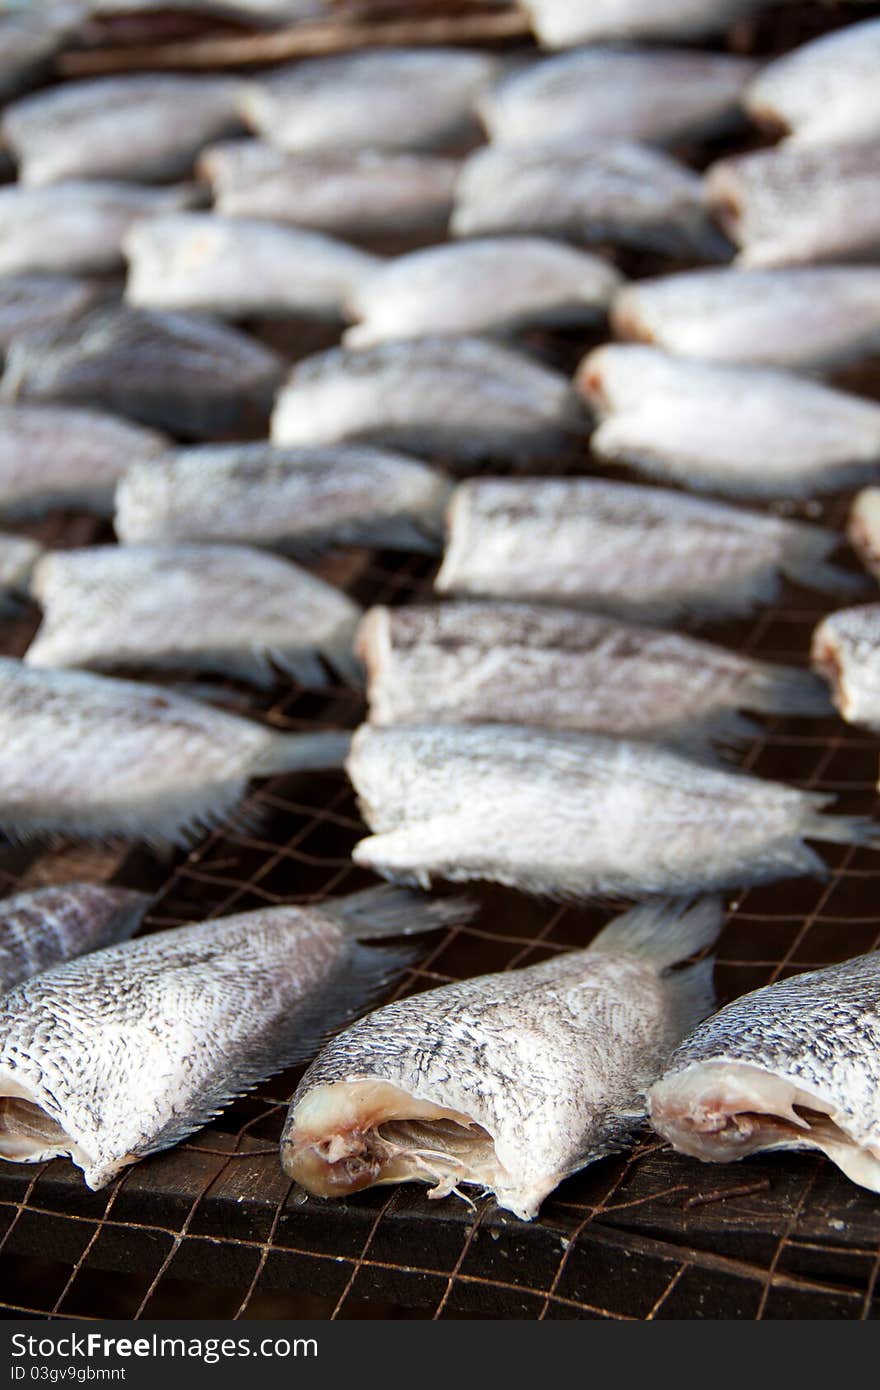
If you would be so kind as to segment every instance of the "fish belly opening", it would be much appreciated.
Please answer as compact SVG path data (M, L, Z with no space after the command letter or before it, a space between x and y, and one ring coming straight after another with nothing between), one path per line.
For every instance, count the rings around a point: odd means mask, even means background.
M60 1124L49 1116L41 1106L23 1094L0 1095L0 1158L15 1162L35 1162L54 1156L71 1155L78 1149Z

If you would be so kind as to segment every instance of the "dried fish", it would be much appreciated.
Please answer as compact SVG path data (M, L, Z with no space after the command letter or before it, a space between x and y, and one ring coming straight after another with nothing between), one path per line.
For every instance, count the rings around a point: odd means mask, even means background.
M827 871L805 839L880 847L880 825L859 817L821 814L834 798L715 768L662 745L598 735L503 725L419 725L387 727L364 725L355 733L346 765L372 835L355 845L353 861L395 881L428 887L436 877L456 882L487 880L532 893L577 900L603 894L633 897L726 888Z
M42 552L42 547L35 541L27 537L0 532L0 608L5 607L10 595L22 595L27 593L33 568Z
M422 250L391 260L355 284L347 298L349 314L359 322L343 336L347 346L360 348L387 340L413 338L423 335L486 333L528 327L589 323L601 318L622 277L602 258L545 238L511 236L471 240Z
M38 562L31 577L31 595L43 608L43 621L24 658L29 664L41 667L77 667L95 670L154 667L224 673L263 687L274 684L277 668L307 684L327 684L321 654L341 673L355 678L358 669L351 652L354 633L361 609L333 586L284 559L246 546L218 545L108 546L53 552Z
M4 351L18 334L74 320L96 305L106 292L99 283L67 276L50 275L8 275L0 278L0 352Z
M283 150L423 149L443 145L464 135L475 122L474 110L476 99L497 71L497 60L489 53L434 47L423 49L377 49L299 62L254 79L242 94L240 109L252 129Z
M862 490L854 500L850 513L847 529L848 539L868 570L876 577L880 579L880 488L869 487Z
M828 699L819 682L807 672L757 661L703 641L653 628L635 626L583 612L499 602L475 602L371 608L359 629L357 648L367 670L371 722L383 725L409 723L506 723L664 739L701 748L713 738L730 739L749 727L733 712L739 709L810 715L828 713Z
M16 840L64 835L81 839L136 838L159 844L188 844L199 832L228 818L242 800L249 778L289 771L338 766L349 743L347 734L290 735L156 687L78 671L41 669L0 656L0 831Z
M746 612L758 602L768 602L779 592L779 574L817 589L851 589L853 578L826 562L840 537L821 528L661 489L590 479L481 479L460 484L451 502L446 555L435 586L441 592L582 606L631 618L661 621L683 614L725 614Z
M609 345L591 352L579 367L575 382L601 423L590 441L594 454L605 460L627 463L644 473L694 488L748 497L808 497L880 475L880 405L772 367L685 360L646 346Z
M133 464L117 487L115 530L125 544L144 542L219 541L247 543L295 553L312 550L330 541L433 552L441 548L445 510L452 486L442 474L415 459L364 446L344 445L299 449L260 444L203 446L170 454L160 461Z
M14 102L3 114L2 134L19 162L20 179L27 184L43 184L66 179L110 178L160 180L187 175L201 146L240 128L237 106L242 84L236 79L212 75L149 74L105 77L61 84Z
M717 268L691 271L628 284L618 291L612 305L612 325L618 337L649 342L678 355L722 361L767 363L797 369L831 368L880 352L880 268L825 266L756 270Z
M281 359L258 341L211 318L115 306L97 309L76 323L40 330L17 338L10 346L0 387L0 399L7 401L60 401L108 408L158 428L192 437L217 434L266 417L285 368Z
M880 18L873 18L823 35L768 64L756 77L745 94L745 107L755 120L790 133L793 141L799 144L826 144L844 141L880 138L880 95L876 81L880 65Z
M694 905L671 903L636 909L608 924L586 950L572 951L524 969L478 977L396 1001L361 1020L328 1044L307 1072L294 1095L280 1147L284 1169L313 1194L338 1198L377 1184L417 1181L432 1184L428 1197L443 1198L468 1183L493 1193L499 1205L527 1221L536 1215L543 1199L566 1177L604 1155L625 1148L645 1116L644 1093L677 1042L713 1005L712 960L673 972L670 967L716 940L722 921L718 903L708 899Z
M523 7L531 17L533 28L541 43L549 47L562 47L605 40L694 38L722 31L736 20L761 7L765 0L522 0Z
M257 139L223 142L204 151L197 166L200 176L212 185L216 210L224 216L266 218L357 238L373 235L444 227L452 208L454 183L459 169L459 161L432 155L365 150L350 151L283 152Z
M756 1152L779 1150L819 1150L854 1182L873 1191L880 1191L880 1075L876 1037L880 1028L880 954L867 954L824 969L796 975L738 998L700 1025L677 1049L664 1076L650 1089L650 1117L657 1131L680 1151L708 1162L732 1162Z
M89 410L49 405L0 405L0 514L8 516L35 515L55 507L69 506L105 514L112 514L114 487L127 468L143 463L151 466L170 443L162 435L116 417Z
M147 895L117 887L85 883L72 883L22 892L0 901L0 992L6 992L21 982L62 962L127 939L136 931L150 900Z
M814 668L828 680L836 707L846 721L880 730L880 603L842 609L829 615L815 629L812 644L812 657Z
M412 957L412 948L369 949L358 942L427 931L468 916L467 909L451 901L432 903L380 888L323 903L319 908L276 906L161 932L71 961L19 986L0 1000L0 1157L22 1163L67 1155L82 1169L88 1186L97 1191L134 1161L172 1146L205 1124L236 1097L270 1075L310 1056L328 1028L340 1025L379 994Z
M323 444L347 439L373 441L419 453L438 453L461 463L482 459L494 452L517 457L557 452L568 435L585 431L585 414L568 380L559 373L501 345L475 338L437 336L382 344L362 351L332 349L297 364L277 397L271 428L272 441L284 445Z

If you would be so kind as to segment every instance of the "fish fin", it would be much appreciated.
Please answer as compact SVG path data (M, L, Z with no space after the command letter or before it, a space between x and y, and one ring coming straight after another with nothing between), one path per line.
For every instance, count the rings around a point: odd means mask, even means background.
M714 986L714 957L710 957L682 970L671 973L665 981L672 1006L672 1016L677 1035L674 1046L717 1008Z
M683 725L672 726L667 732L659 734L661 741L667 742L694 760L702 762L711 767L721 767L730 756L741 752L743 746L760 733L760 727L753 721L734 710L721 710Z
M715 895L696 899L663 899L637 907L609 923L594 939L589 948L593 951L625 952L636 955L654 964L658 972L683 960L715 942L721 931L724 921L722 900Z
M802 716L824 716L833 714L833 707L828 689L823 681L810 671L769 663L758 663L748 684L748 699L755 708L764 712Z
M801 834L805 839L815 839L824 842L863 846L871 848L880 848L880 823L867 816L843 816L831 815L827 816L814 812L807 815L803 823Z
M836 533L821 527L804 523L799 525L797 540L781 563L782 572L791 580L810 588L843 593L854 593L863 592L873 585L868 576L843 569L829 561L828 557L842 542L842 538Z
M328 900L321 904L321 912L328 915L341 927L358 940L379 939L388 936L407 936L435 930L451 925L462 924L472 918L478 909L477 904L465 897L431 899L405 888L389 885L381 885L340 898Z
M345 730L320 732L313 734L296 734L268 730L269 743L252 768L252 775L257 776L311 770L321 770L341 768L349 754L352 734Z
M113 890L119 895L119 902L108 927L108 941L120 942L130 939L140 927L144 916L155 900L155 895L129 889L113 886Z

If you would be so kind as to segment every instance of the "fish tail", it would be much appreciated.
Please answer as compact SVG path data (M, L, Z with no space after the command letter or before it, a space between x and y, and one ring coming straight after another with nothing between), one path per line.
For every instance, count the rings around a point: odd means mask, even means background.
M785 558L784 571L788 578L811 588L840 593L853 593L864 592L870 581L866 575L848 570L829 561L827 557L841 542L841 538L835 533L821 527L804 524L799 529L800 533L791 553Z
M254 775L266 775L298 771L335 769L343 766L350 750L351 733L344 730L308 734L274 733L253 769Z
M673 1025L677 1034L675 1045L685 1037L717 1007L714 986L714 957L710 957L668 976L664 984L671 996Z
M392 936L408 936L436 930L445 926L462 924L473 918L478 905L464 896L431 900L421 893L390 885L380 885L369 889L325 902L320 910L330 916L355 939L366 941Z
M880 848L880 823L867 816L827 816L814 812L806 818L801 833L804 838L839 844L864 846L871 848Z
M637 907L608 924L591 943L590 950L624 952L636 955L652 962L658 972L683 960L715 942L723 925L724 917L721 899L714 895L696 899L664 899Z
M760 663L756 668L749 689L749 698L756 708L765 712L803 716L824 716L834 713L828 690L824 682L812 672L770 663Z
M140 927L143 918L149 908L156 900L155 895L135 890L115 888L118 900L112 923L113 941L121 941L130 939Z

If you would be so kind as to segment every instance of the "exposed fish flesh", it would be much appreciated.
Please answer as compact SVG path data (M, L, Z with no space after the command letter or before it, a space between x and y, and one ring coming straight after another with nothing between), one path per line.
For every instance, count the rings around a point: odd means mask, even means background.
M519 457L558 451L567 435L584 433L586 416L568 380L559 373L501 345L475 338L438 336L380 344L362 351L335 349L313 356L296 365L277 397L271 428L272 441L284 445L324 444L347 439L373 441L419 453L440 454L461 462L483 459L495 452Z
M857 496L851 508L847 529L848 538L868 570L876 577L880 579L880 487L869 487L862 490Z
M464 482L455 492L450 508L447 549L435 586L440 592L581 606L630 617L662 621L683 614L728 614L746 612L759 602L769 602L779 592L779 574L814 588L851 588L851 577L826 562L841 538L821 528L660 489L592 479L485 479Z
M756 267L827 261L876 259L880 249L880 199L876 198L880 174L880 141L803 147L787 144L719 161L706 174L707 197L726 233L740 249L739 264Z
M625 285L617 293L612 305L612 325L618 337L649 342L678 355L722 361L767 363L795 369L827 369L880 352L880 268L825 266L756 270L717 268L691 271Z
M535 62L501 80L481 97L478 109L492 143L528 145L607 140L629 140L660 144L715 134L742 120L739 102L746 83L756 70L754 62L733 56L672 49L651 50L593 47Z
M579 367L575 382L601 423L591 439L592 452L602 459L629 464L648 475L694 488L748 497L808 497L880 475L880 405L772 367L694 361L674 357L646 345L606 345L590 353Z
M643 146L602 141L571 146L488 146L475 152L465 161L456 188L455 208L450 226L454 236L468 236L513 232L561 235L584 244L615 243L672 255L702 255L716 258L723 252L723 239L710 220L700 177L663 152Z
M700 747L713 738L730 738L745 730L734 710L745 709L815 715L828 712L828 700L819 682L807 672L756 661L711 644L654 628L639 627L583 612L499 602L475 602L371 608L360 627L357 648L367 670L371 722L384 725L407 723L508 723L662 739Z
M88 1186L97 1191L134 1161L172 1146L212 1119L223 1107L266 1077L310 1056L328 1028L340 1025L378 994L413 957L412 948L369 949L358 941L429 930L469 914L453 902L430 903L373 889L312 908L278 906L164 931L71 961L19 986L0 1000L0 1157L22 1163L68 1155L82 1169Z
M815 630L812 643L812 657L814 666L829 682L837 709L846 721L880 730L880 604L870 604L837 611L827 616Z
M138 222L192 204L194 193L193 187L149 188L110 181L70 181L34 188L16 184L0 188L0 275L14 275L28 272L84 274L113 270L123 266L122 242L126 232Z
M254 139L219 143L202 152L197 171L212 187L216 211L225 216L264 218L359 238L377 234L444 227L452 208L453 190L459 167L458 161L433 155L366 150L350 151L283 152L264 142Z
M35 541L27 537L0 532L0 606L4 606L10 594L22 595L27 593L33 568L42 552L42 547Z
M318 548L329 541L433 552L441 548L445 512L452 486L442 474L415 459L363 446L343 445L299 449L260 444L203 446L170 454L161 461L134 464L117 487L115 528L119 539L128 544L143 542L218 541L247 543L293 552Z
M0 900L0 992L5 992L21 982L62 962L129 938L136 930L149 902L147 895L117 887L85 883L71 883L28 891Z
M605 40L693 38L722 31L733 22L761 6L766 0L522 0L523 7L531 18L534 31L541 43L549 47L562 47Z
M59 401L102 407L172 432L195 437L237 429L251 420L265 418L284 370L283 360L255 339L210 318L115 306L97 309L81 320L20 336L10 345L0 389L0 400Z
M25 184L43 184L66 179L115 178L138 180L168 179L187 175L201 146L241 127L236 108L242 84L236 79L212 75L134 74L63 83L19 100L2 113L2 134L19 163L19 176Z
M351 644L362 610L339 590L287 560L246 546L216 545L108 546L47 553L32 572L30 593L43 609L43 621L24 658L30 665L108 670L127 668L179 668L227 674L265 687L275 683L276 667L306 684L325 685L328 677L319 657L323 655L342 675L357 675Z
M75 3L50 4L43 0L37 9L17 9L0 15L0 99L4 100L43 74L53 56L82 16L81 8Z
M114 487L127 468L154 461L170 444L162 435L116 417L91 410L49 405L0 405L0 514L8 516L35 515L55 507L69 506L105 514L112 514Z
M880 70L880 18L874 18L825 34L769 64L758 74L745 93L745 107L756 121L789 132L793 141L799 144L823 144L860 139L880 139L880 93L876 79Z
M382 341L436 334L478 334L532 326L577 324L601 319L622 277L602 258L545 238L511 236L472 240L433 247L393 259L355 283L347 299L348 311L358 322L343 336L347 347L365 347Z
M497 72L497 60L488 53L433 47L422 49L381 49L298 62L252 80L242 95L240 110L251 127L277 147L290 150L423 149L445 144L467 133L475 123L475 99Z
M700 1025L677 1049L664 1076L652 1087L649 1097L651 1120L658 1132L680 1151L709 1162L732 1162L756 1152L779 1150L819 1150L854 1182L873 1191L880 1191L880 1064L877 1047L880 1013L880 955L874 953L788 978L738 998Z
M632 897L734 887L826 871L822 860L805 843L806 838L880 847L880 825L858 817L821 815L834 798L719 769L658 744L585 733L557 732L512 725L421 725L386 727L364 725L355 733L346 765L372 835L355 845L353 861L395 881L427 887L434 879L491 881L537 894L576 899L608 894Z
M78 318L97 304L106 291L99 283L67 276L20 275L0 277L0 352L4 352L16 335Z
M339 765L348 744L348 736L334 733L299 735L281 732L154 686L77 671L40 669L4 656L0 662L0 830L14 840L71 835L81 839L138 838L157 844L184 844L230 815L242 800L250 777Z
M282 1166L309 1191L324 1197L341 1197L377 1184L417 1181L432 1184L428 1197L442 1198L467 1183L493 1193L499 1205L527 1221L536 1215L543 1199L566 1177L604 1155L626 1147L645 1115L645 1090L663 1066L676 1042L713 1006L712 960L673 972L670 967L716 940L722 920L718 903L706 899L692 907L679 902L638 908L610 923L585 950L572 951L524 969L482 976L396 1001L361 1020L328 1044L305 1074L293 1098L281 1144Z

